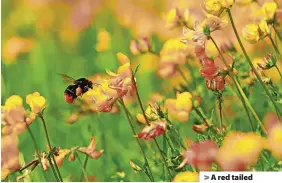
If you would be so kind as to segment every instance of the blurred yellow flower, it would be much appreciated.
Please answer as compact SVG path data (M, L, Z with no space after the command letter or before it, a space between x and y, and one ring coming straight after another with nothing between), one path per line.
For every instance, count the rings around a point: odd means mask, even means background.
M166 21L166 27L170 28L171 29L181 26L186 26L190 28L194 27L193 26L193 20L191 20L192 17L190 15L189 9L180 10L179 8L175 8L171 10L170 10L167 16Z
M265 2L261 8L261 10L264 16L264 19L267 21L272 21L274 17L276 9L277 9L277 4L274 2L267 2L266 4Z
M111 37L109 33L110 32L108 32L104 29L100 29L98 33L97 42L98 40L98 42L96 46L96 50L102 52L102 51L106 51L110 49L111 43Z
M199 180L199 174L197 172L193 172L185 171L186 172L181 172L176 175L173 180L173 182L198 182Z
M2 106L2 110L10 110L16 107L24 105L23 104L23 99L18 95L13 95L9 97L8 97L5 102L5 104L6 105Z
M31 51L34 46L34 41L31 39L28 38L16 37L17 36L9 38L7 41L4 42L3 47L3 61L5 64L9 64L15 61L19 55L23 53L27 53Z
M244 39L253 44L254 43L255 43L261 39L262 39L267 36L270 32L268 31L270 31L266 22L267 21L262 20L259 24L249 24L244 27L242 31L242 32Z
M214 15L218 15L218 14L222 9L222 5L220 1L222 0L205 0L205 8L207 12Z
M125 54L119 52L119 53L116 54L117 58L120 63L120 64L124 64L131 61L129 59Z
M282 159L282 124L278 121L276 121L271 127L268 131L267 143L266 144L267 149L268 149L273 153L274 157L275 157L280 160Z
M46 104L46 100L42 95L41 97L39 92L35 92L32 94L28 94L26 97L26 103L31 107L31 111L35 113L36 114L40 113L42 110L43 109L45 108Z
M220 0L220 2L222 6L222 7L226 8L230 8L235 2L235 0Z
M182 93L177 95L176 99L170 99L170 98L165 101L165 107L168 111L169 116L178 120L181 122L186 122L188 119L193 106L192 99L192 95L188 92L184 92Z
M217 162L221 168L222 169L226 171L246 170L247 167L251 165L256 163L259 157L259 155L261 151L264 147L265 142L263 138L259 135L252 132L248 133L238 132L230 132L224 139L223 144L219 149L218 153L217 154Z

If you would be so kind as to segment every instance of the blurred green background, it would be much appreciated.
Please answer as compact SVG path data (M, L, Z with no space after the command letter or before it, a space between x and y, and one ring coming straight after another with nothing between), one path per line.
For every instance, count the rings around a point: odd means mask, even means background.
M123 113L112 114L106 113L87 115L74 124L68 124L65 120L69 117L75 106L66 103L63 96L66 85L58 75L58 73L63 73L76 78L92 76L99 73L104 74L106 69L115 71L119 64L116 58L116 53L121 52L129 56L134 66L141 64L136 77L143 103L147 101L152 93L158 92L173 99L175 95L169 80L162 80L156 76L155 66L159 60L149 55L133 56L129 49L130 40L140 35L149 36L155 52L159 52L164 41L175 34L166 30L163 20L163 14L174 4L170 1L155 0L119 1L87 0L83 3L78 0L2 0L2 69L1 80L2 104L10 96L15 94L21 96L25 99L26 95L37 91L47 99L47 107L45 117L52 145L59 146L63 149L78 146L87 146L93 134L97 140L97 149L105 149L104 154L97 160L88 160L87 175L95 176L97 181L149 181L144 173L135 173L129 164L130 159L141 163L143 159ZM214 94L206 89L204 81L198 74L198 68L195 68L197 80L199 93L204 96L203 105L209 118L216 107L216 98ZM70 162L66 160L60 170L63 178L68 181L77 181L81 174L79 162ZM20 138L19 148L26 163L33 160L34 148L29 135L26 131ZM182 138L188 137L195 140L197 136L191 127L193 123L201 122L199 118L192 112L188 123L180 123L173 121L179 130ZM241 106L231 102L227 102L236 115L230 119L226 118L226 124L228 120L233 120L235 129L249 130L249 125L244 122L246 116L240 114ZM31 127L41 150L46 150L46 141L41 123L38 119L32 123ZM161 161L154 145L145 149L151 164L157 164ZM256 109L261 119L268 110L268 104L261 100L254 100ZM44 181L41 170L37 168L29 177L35 181ZM151 166L155 175L161 179L163 169L162 165ZM99 32L106 30L110 38L107 44L104 39L99 40ZM131 104L130 109L134 115L140 111L137 105ZM107 49L101 51L96 47L100 44L106 44ZM136 131L142 130L144 125L135 123ZM253 98L262 98L262 92L256 92ZM125 178L118 177L116 172L125 172ZM15 51L18 45L24 47L22 51ZM227 87L226 96L234 94ZM49 171L49 180L53 180L51 172ZM162 144L162 136L156 139ZM216 124L218 118L213 114ZM254 86L260 89L255 91L261 91L259 86ZM26 110L29 107L24 103ZM10 180L14 180L15 174ZM141 144L146 147L146 143ZM80 158L84 160L84 155Z

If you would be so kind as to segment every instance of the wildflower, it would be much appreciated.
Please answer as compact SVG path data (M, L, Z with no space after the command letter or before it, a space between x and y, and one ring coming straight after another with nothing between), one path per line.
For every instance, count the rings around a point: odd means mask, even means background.
M201 24L201 27L205 28L204 29L205 34L208 36L211 34L209 33L216 31L216 30L220 30L227 26L228 22L226 19L220 18L216 16L212 15L206 14L207 17L206 18ZM209 34L208 35L205 31L208 29Z
M70 149L59 149L59 150L55 156L54 156L56 163L58 167L61 167L63 163L63 161L65 158L71 151Z
M220 2L223 8L230 8L235 2L235 0L220 0Z
M78 150L83 153L84 153L89 156L89 157L93 159L97 159L103 154L104 150L97 150L96 147L96 140L94 136L92 136L91 141L88 147L80 147Z
M223 91L225 86L225 81L223 76L218 76L214 77L214 78L210 80L206 80L206 84L207 88L213 91Z
M266 22L263 19L258 25L256 24L250 24L246 25L243 29L243 35L244 39L251 43L255 43L261 39L262 39L268 35L269 33L269 29Z
M167 28L172 29L182 25L190 26L191 28L191 18L190 13L188 9L186 9L182 12L177 8L173 8L175 9L170 10L167 16L166 23L166 27L169 27Z
M201 123L203 124L194 124L192 128L194 132L195 131L197 133L204 133L208 128L208 127L206 123Z
M27 53L31 51L34 46L34 41L28 38L16 37L11 37L4 43L3 48L3 61L5 64L9 64L13 62L17 59L17 57L23 53Z
M257 63L258 67L259 67L264 70L267 70L275 66L276 64L276 59L275 55L269 54L267 54L263 59L263 61L259 63Z
M19 170L19 151L17 145L18 147L18 137L15 135L3 135L1 141L1 180L5 179L9 174L18 170Z
M160 117L158 114L157 110L151 105L150 105L146 108L145 113L145 114L148 120L151 121L155 121L161 118ZM146 123L145 116L144 118L143 114L138 113L136 117L137 117L138 121L145 124Z
M158 75L163 78L167 78L175 74L178 66L186 63L186 59L189 54L191 47L187 46L188 45L183 44L178 40L180 39L170 39L166 41L163 46L160 53L160 64L158 72Z
M235 132L230 132L224 139L223 144L219 149L217 155L216 160L221 169L225 171L244 171L249 166L255 164L263 147L264 141L262 137L254 133L250 132L251 133Z
M27 113L23 107L23 100L20 96L16 95L12 95L5 101L5 105L3 106L2 107L1 115L2 123L4 127L2 129L2 133L6 135L11 134L20 134L24 132L29 124L35 119L33 115L33 113L27 114Z
M137 136L138 138L142 138L146 140L148 140L154 138L163 134L165 134L166 130L167 123L163 120L160 120L156 121L152 123L148 126L145 127Z
M189 28L184 26L183 29L183 33L184 39L183 37L182 42L187 44L191 41L196 45L200 45L200 46L204 45L207 39L207 35L205 34L204 29L200 24L199 21L195 21L194 24L194 29L189 29Z
M198 182L199 180L199 174L197 172L193 172L185 171L186 172L181 172L176 175L173 180L173 182Z
M133 81L133 75L130 62L127 62L118 68L117 73L114 73L110 71L107 71L108 75L110 75L111 78L110 79L109 87L117 91L117 99L126 95L130 92L132 93L135 91L135 87ZM122 56L118 55L118 59L119 58ZM126 57L124 54L123 57ZM128 57L127 60L129 60Z
M282 140L282 126L281 122L275 113L268 113L265 118L264 122L267 129L268 135L266 142L266 148L268 149L272 152L273 156L279 160L281 160L282 158L282 146L281 148Z
M208 57L207 57L201 60L201 62L202 68L200 69L200 73L204 78L209 79L213 79L216 75L217 77L218 71L218 69L215 64L213 60Z
M210 140L204 140L206 141L197 142L190 145L189 149L183 152L182 154L183 158L183 162L179 165L178 169L181 168L182 168L187 164L189 164L198 168L203 171L209 170L213 162L215 161L218 149L216 143Z
M264 19L269 22L273 21L276 9L277 9L277 4L274 2L267 2L263 4L261 8L262 9L260 9L264 16Z
M31 107L31 111L35 113L36 114L40 113L45 107L46 105L46 100L42 95L41 97L39 92L35 92L32 94L30 94L26 96L26 103Z
M209 14L218 15L223 11L223 9L222 5L221 0L205 0L205 9Z
M131 40L130 44L130 48L131 52L135 55L142 53L145 53L151 50L151 45L148 38L146 37L142 37L136 40Z
M177 95L176 99L167 99L165 102L165 107L168 111L168 114L172 117L182 122L184 122L188 120L189 116L193 106L192 99L192 95L188 92L184 92L182 93Z
M110 47L111 37L109 33L110 32L108 32L104 29L100 29L98 33L97 41L98 41L97 45L96 46L96 50L100 52L105 51L107 51Z

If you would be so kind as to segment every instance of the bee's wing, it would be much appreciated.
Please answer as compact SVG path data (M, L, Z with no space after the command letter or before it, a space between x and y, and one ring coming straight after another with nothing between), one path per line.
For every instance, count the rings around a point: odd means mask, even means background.
M59 74L66 83L70 84L74 84L76 80L73 78L67 75L63 74Z

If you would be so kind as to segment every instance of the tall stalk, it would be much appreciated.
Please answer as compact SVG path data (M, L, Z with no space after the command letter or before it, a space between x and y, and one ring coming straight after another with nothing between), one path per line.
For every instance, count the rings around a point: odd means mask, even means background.
M275 101L271 95L270 91L267 88L264 84L262 80L251 61L242 43L236 28L234 23L232 15L229 8L227 11L230 21L232 25L233 30L235 34L241 48L248 62L257 78L259 82L265 91L267 95L270 99L274 106L278 114L279 115L277 116L282 115L281 109L279 109L279 108Z
M147 117L142 103L141 100L138 90L137 85L134 79L134 78L132 79L133 85L134 85L136 89L136 93L137 99L143 115L145 119L147 125L150 126L150 123ZM172 179L172 175L168 167L168 165L162 152L158 144L158 143L155 138L153 140L161 156L163 161L166 166L166 168L168 172L170 179L170 180Z
M44 130L48 145L50 150L52 150L52 146L51 145L50 140L47 129L46 123L42 113L39 113L39 117L41 120L43 124ZM60 181L63 182L63 180L58 167L53 154L51 156L52 161L53 160L58 176Z
M228 64L219 48L217 44L213 38L214 37L210 37L210 39L211 39L213 43L220 55L225 66L227 67L229 75L231 78L237 91L239 95L239 99L241 100L241 104L242 103L246 113L252 129L253 132L254 130L254 126L252 121L248 110L247 107L244 96L245 95L238 82L236 82L236 78L233 73L231 68Z
M150 181L154 182L154 178L149 164L147 158L145 154L145 152L142 147L141 143L138 138L135 138L140 149L144 160L145 162L146 168L145 172L148 177L150 180ZM120 99L119 102L123 108L124 110L124 112L131 128L132 132L134 136L138 136L137 135L133 126L130 116L129 112L124 103L123 99Z

